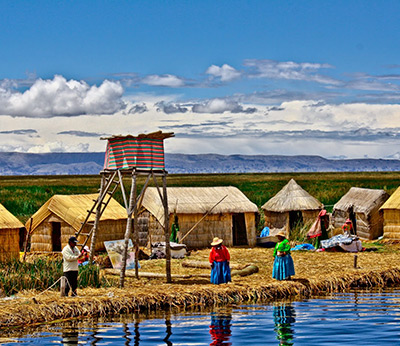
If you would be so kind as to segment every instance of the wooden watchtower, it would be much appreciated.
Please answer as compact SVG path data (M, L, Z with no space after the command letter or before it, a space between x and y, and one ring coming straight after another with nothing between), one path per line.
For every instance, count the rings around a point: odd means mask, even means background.
M86 236L85 240L81 246L85 246L91 237L91 251L89 262L92 263L96 240L96 234L101 216L115 192L120 188L127 214L127 222L124 240L125 244L120 275L120 288L124 286L127 256L129 240L133 231L135 247L135 270L136 278L139 278L138 271L138 257L139 235L137 221L141 202L151 179L157 188L160 197L163 203L165 219L164 226L166 249L166 273L167 283L171 282L170 244L169 239L169 218L166 179L168 173L165 169L164 152L164 142L166 138L174 137L174 133L164 133L160 131L136 136L114 136L100 139L107 140L104 168L100 173L101 179L99 194L88 214L80 229L75 235ZM137 176L146 176L145 182L139 195L137 195ZM129 195L125 189L123 179L127 176L131 177L132 181ZM92 225L91 231L87 233L81 233L87 223ZM91 214L95 214L94 222L89 221ZM158 178L162 178L162 188L158 182Z

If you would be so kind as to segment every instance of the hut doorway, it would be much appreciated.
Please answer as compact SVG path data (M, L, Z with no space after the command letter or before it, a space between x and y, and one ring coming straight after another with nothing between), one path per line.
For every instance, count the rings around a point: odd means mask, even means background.
M233 242L233 246L248 245L247 235L246 228L245 217L244 213L238 213L232 215L232 222Z
M303 219L302 212L300 211L289 211L289 229L291 230L297 226L299 224L303 225Z
M61 251L61 223L59 222L51 222L52 228L52 232L51 237L52 235L52 251Z
M355 235L357 235L357 229L356 220L356 216L354 212L354 208L355 207L351 206L349 208L349 219L351 220L353 228L353 232L351 232Z

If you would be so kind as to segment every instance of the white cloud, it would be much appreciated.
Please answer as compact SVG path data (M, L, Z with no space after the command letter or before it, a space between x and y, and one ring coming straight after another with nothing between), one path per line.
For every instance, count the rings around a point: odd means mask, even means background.
M89 148L89 144L85 143L80 143L76 145L66 145L62 142L58 141L54 142L49 142L42 145L38 145L31 147L26 151L29 153L40 153L61 152L87 152Z
M181 87L185 84L184 80L176 76L168 74L163 74L165 75L149 75L143 78L142 83L153 86L175 87Z
M36 117L40 117L47 118L57 116L75 116L85 114L112 114L126 106L121 98L124 91L120 83L106 80L99 86L93 85L92 87L83 81L69 80L68 82L63 76L57 75L51 80L46 80L40 79L36 80L30 88L23 92L16 91L4 84L0 86L0 114L13 116Z
M256 110L256 108L243 108L238 102L224 99L215 98L215 99L208 100L202 103L197 104L193 105L192 110L195 113L213 113L211 114L228 112L237 113L254 113Z
M207 70L206 73L216 77L220 77L220 78L222 82L226 82L231 81L241 76L241 73L234 68L227 64L225 64L220 67L215 65L211 65Z

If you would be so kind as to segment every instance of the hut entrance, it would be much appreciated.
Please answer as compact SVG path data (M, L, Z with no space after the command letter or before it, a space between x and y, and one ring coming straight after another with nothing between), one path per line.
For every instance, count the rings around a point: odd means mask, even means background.
M294 228L299 224L303 224L303 219L302 212L300 211L289 211L289 228L290 230Z
M350 219L352 223L353 229L352 233L355 235L357 235L357 229L356 220L356 216L354 212L354 207L352 206L351 205L348 211L349 213L349 219Z
M232 220L233 242L233 246L248 245L247 234L246 229L245 218L244 213L238 213L232 215Z
M59 222L51 222L52 228L52 251L61 251L61 223Z

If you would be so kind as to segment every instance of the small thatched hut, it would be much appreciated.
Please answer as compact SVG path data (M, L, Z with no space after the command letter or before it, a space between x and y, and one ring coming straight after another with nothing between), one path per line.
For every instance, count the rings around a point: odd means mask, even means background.
M291 229L297 224L310 222L315 220L323 206L323 204L298 185L294 179L291 179L277 194L265 203L262 207L265 217L265 226L268 226L271 230L278 229L284 229L287 233L289 235Z
M24 225L2 205L0 203L0 260L3 261L8 260L14 258L18 259L20 250L20 236L21 232L24 228Z
M226 246L237 246L242 245L255 246L256 240L256 218L258 214L258 209L237 187L167 187L170 230L176 214L180 230L179 236L183 237L207 212L211 211L182 242L189 248L201 248L208 247L214 237L218 236L223 239ZM152 243L164 241L164 209L156 188L148 187L144 195L141 212L138 219L141 243L143 246L150 239ZM222 198L222 202L215 206Z
M80 228L82 224L98 195L96 194L87 194L83 195L55 195L48 200L32 217L31 235L31 251L42 251L46 252L59 251L67 244L69 237L73 236ZM126 227L127 213L125 209L115 200L111 199L107 207L101 217L97 234L96 251L101 251L105 249L104 245L104 241L123 239ZM93 225L87 224L82 233L88 233ZM83 235L78 237L78 242L81 243L86 239ZM93 222L96 214L92 214L89 219L89 222ZM29 229L31 220L26 223L27 230Z
M383 190L352 187L333 207L332 218L332 223L335 228L340 228L345 222L347 218L351 219L353 224L353 228L358 236L363 239L375 239L383 234L383 218L379 213L379 209L390 196Z
M396 189L396 190L385 203L381 206L380 211L383 218L383 234L385 239L400 241L400 187Z

